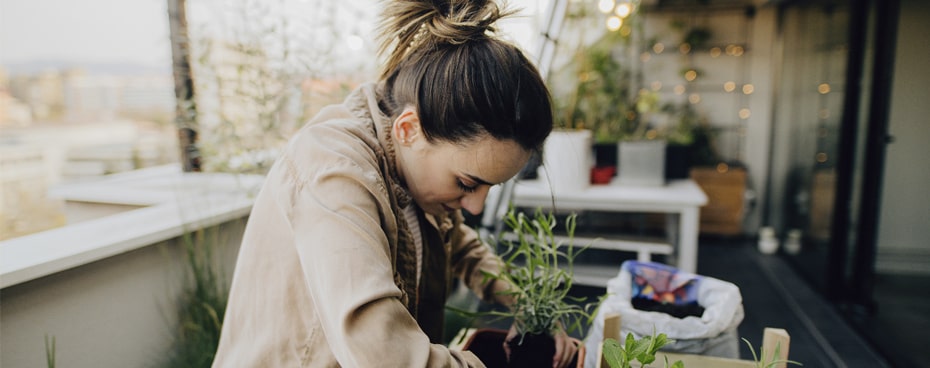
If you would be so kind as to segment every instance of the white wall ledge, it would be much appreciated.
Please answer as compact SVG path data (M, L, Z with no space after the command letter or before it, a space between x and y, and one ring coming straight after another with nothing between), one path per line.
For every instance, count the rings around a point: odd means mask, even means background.
M187 232L247 216L251 209L254 195L260 187L263 180L263 176L208 173L183 173L177 165L169 165L108 176L96 181L62 185L50 190L52 197L70 201L145 206L145 207L0 242L0 288L5 288L177 237Z

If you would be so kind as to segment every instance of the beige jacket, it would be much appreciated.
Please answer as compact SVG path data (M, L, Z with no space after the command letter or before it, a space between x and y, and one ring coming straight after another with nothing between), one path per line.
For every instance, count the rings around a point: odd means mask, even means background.
M416 206L396 178L389 120L378 107L377 85L367 83L351 94L342 105L329 106L297 133L269 173L252 209L238 258L214 367L482 367L482 363L471 353L451 350L436 342L441 342L443 307L452 277L460 277L481 298L491 297L480 270L497 272L500 260L478 238L473 230L462 224L461 213L437 219L417 210L423 243L423 268L417 289L415 246L402 212L407 205Z

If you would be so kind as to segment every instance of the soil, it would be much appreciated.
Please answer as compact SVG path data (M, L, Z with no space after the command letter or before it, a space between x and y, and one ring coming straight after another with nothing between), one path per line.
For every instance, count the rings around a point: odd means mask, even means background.
M633 307L638 310L660 312L668 314L677 318L684 318L688 316L692 316L701 317L705 309L696 302L681 305L666 303L662 303L646 298L632 298L631 302Z
M524 337L522 344L518 345L519 339L510 342L511 356L509 363L503 349L504 340L507 334L507 330L491 329L481 329L476 331L472 338L466 345L465 350L472 351L488 368L527 368L552 367L551 359L555 352L554 341L550 335L528 335ZM578 355L576 355L568 366L573 367L578 366Z

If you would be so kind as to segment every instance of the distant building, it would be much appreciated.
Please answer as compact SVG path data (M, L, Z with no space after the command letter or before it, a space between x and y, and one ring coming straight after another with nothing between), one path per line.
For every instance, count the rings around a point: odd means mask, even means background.
M10 148L0 148L0 240L16 237L64 225L65 219L62 202L48 199L46 194L48 183L45 171L45 157L37 147L31 149L21 146Z

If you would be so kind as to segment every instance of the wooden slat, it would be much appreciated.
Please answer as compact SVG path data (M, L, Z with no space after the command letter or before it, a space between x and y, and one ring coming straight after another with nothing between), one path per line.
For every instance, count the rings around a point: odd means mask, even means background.
M670 364L679 360L683 362L686 368L751 368L756 367L755 363L750 360L743 360L688 354L683 354L659 352L656 355L656 364L662 366L667 358Z
M610 338L612 338L619 341L622 345L623 341L620 337L621 323L620 313L607 313L605 316L603 334L603 340ZM609 367L609 366L606 360L602 355L603 343L601 343L598 348L597 363L598 368L603 367Z
M765 361L769 362L774 361L782 361L774 367L776 368L786 368L789 350L790 344L790 337L784 329L769 328L765 328L764 332L762 348L765 353ZM775 354L776 350L778 350L777 357Z

